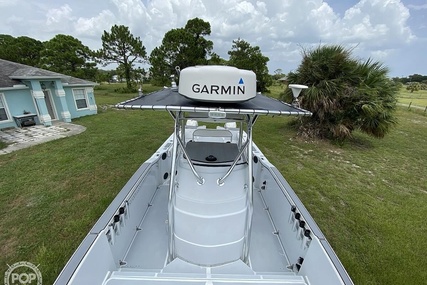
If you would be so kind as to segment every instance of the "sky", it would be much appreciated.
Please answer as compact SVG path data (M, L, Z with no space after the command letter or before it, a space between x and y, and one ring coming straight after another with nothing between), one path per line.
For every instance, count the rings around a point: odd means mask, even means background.
M324 44L338 44L352 49L354 57L363 60L371 59L381 62L390 69L389 76L404 77L415 73L427 75L427 0L248 0L71 0L0 0L0 34L7 34L15 37L26 36L42 41L49 40L58 34L70 35L78 39L85 45L94 50L101 48L101 36L104 30L110 32L112 25L126 25L133 35L140 38L148 53L161 44L164 34L171 29L184 27L188 20L197 17L211 24L211 35L206 37L214 43L214 52L228 60L233 40L240 38L255 46L259 46L263 55L269 57L268 67L270 75L279 69L284 73L296 70L302 59L301 51Z

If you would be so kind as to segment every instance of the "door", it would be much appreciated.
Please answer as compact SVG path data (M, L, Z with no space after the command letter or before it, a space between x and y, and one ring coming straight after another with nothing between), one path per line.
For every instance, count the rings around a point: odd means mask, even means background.
M52 98L50 93L49 90L43 90L44 96L45 101L48 112L52 120L53 120L57 119L55 110Z

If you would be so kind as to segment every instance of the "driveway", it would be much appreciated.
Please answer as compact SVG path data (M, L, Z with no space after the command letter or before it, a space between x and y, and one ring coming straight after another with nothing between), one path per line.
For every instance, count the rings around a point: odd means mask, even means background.
M52 126L48 127L41 125L31 126L33 127L18 128L0 131L0 139L9 145L5 148L0 150L0 155L10 153L14 151L35 145L47 142L53 140L61 138L67 137L78 134L86 130L87 129L83 126L70 123L60 122L55 122Z

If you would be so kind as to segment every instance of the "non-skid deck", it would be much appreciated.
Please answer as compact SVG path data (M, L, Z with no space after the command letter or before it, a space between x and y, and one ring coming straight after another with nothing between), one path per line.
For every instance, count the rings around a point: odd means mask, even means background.
M190 285L197 284L203 285L226 284L231 284L235 285L244 284L258 284L271 285L276 284L299 285L307 285L303 276L298 276L291 273L286 273L278 275L272 274L251 274L248 270L249 268L241 261L237 261L233 263L222 266L211 268L203 268L188 264L181 260L176 259L168 265L163 272L155 272L127 271L113 272L109 278L104 284L107 285L115 285L132 284L136 285L149 284L186 284Z
M151 271L160 272L164 271L166 264L168 249L167 216L168 188L166 185L159 187L146 215L144 218L124 260L127 264L121 268L121 271ZM249 266L248 269L254 274L263 273L276 274L276 275L293 273L286 268L289 265L286 256L281 247L277 237L274 232L274 228L271 222L259 193L257 189L254 189L254 211L250 244Z
M147 213L139 227L139 228L127 254L123 260L127 263L124 268L144 269L153 270L161 270L165 265L167 257L168 245L167 221L168 215L168 211L167 207L169 186L162 186L157 189L155 196Z

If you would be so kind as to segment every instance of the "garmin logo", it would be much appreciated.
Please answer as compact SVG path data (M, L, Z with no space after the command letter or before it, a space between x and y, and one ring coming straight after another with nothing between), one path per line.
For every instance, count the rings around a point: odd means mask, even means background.
M195 93L213 94L222 95L234 95L245 94L245 88L244 83L242 78L240 78L239 83L239 85L231 85L227 86L221 85L205 85L197 84L197 83L192 85L192 91Z

